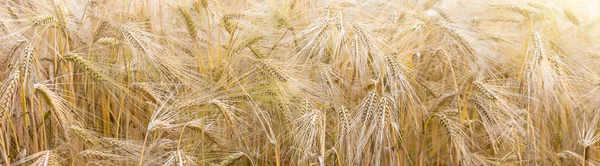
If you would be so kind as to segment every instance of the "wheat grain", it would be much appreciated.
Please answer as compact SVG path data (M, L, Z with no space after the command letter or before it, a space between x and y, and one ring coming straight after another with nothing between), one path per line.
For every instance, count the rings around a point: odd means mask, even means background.
M9 7L5 8L7 9L9 15L14 19L18 19L19 18L17 14L16 14L12 8L13 7Z

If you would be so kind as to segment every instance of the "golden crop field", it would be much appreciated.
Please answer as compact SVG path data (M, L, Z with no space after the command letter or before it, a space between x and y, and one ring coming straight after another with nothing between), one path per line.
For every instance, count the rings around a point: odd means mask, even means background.
M69 166L104 165L149 166L223 166L236 165L259 166L336 166L565 165L600 166L600 1L596 0L0 0L0 165Z

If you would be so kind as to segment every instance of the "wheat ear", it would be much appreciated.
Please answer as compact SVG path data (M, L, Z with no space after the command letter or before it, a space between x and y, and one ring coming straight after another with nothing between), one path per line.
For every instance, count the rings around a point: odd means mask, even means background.
M20 73L17 69L5 82L5 86L2 87L2 91L0 93L0 120L4 119L5 116L8 112L11 107L13 102L13 98L17 91L19 78L20 78Z
M178 11L184 20L184 23L189 34L191 38L195 40L197 37L197 29L195 24L193 21L193 19L190 14L186 8L178 7Z
M343 106L340 106L338 110L339 114L340 123L341 129L341 137L347 136L349 132L350 126L350 120L349 118L350 116L346 108L342 105Z
M284 74L282 73L280 69L267 60L257 60L256 62L257 68L261 74L274 78L282 82L286 82L288 79L288 77Z
M243 152L236 152L238 153L234 153L229 155L223 160L217 164L213 165L216 166L228 166L230 165L237 160L241 158L244 154Z
M33 24L33 26L39 26L53 22L57 22L57 21L54 16L50 15L43 15L41 16L35 17L32 22Z
M84 59L77 54L72 53L68 53L63 56L63 58L66 60L74 62L76 64L90 74L91 74L93 79L100 82L105 80L104 76L102 76L102 74L96 70L96 68L92 66L90 62L88 60Z

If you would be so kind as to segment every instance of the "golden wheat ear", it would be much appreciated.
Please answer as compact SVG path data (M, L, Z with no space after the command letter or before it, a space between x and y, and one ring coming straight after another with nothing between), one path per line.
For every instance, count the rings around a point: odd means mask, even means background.
M46 151L41 151L26 157L17 162L12 164L19 165L23 164L31 161L31 165L44 166L58 166L64 164L61 160L56 151L52 150L44 150Z
M197 36L197 30L196 25L192 17L187 9L182 7L178 7L177 9L184 21L183 21L185 25L189 35L193 40L196 40Z
M51 111L53 116L52 117L57 119L58 123L62 125L64 130L67 131L71 125L75 125L79 123L79 115L75 112L70 110L74 107L69 103L57 93L51 90L44 84L38 83L34 85L35 92L41 96L49 107L53 109Z
M232 164L243 157L246 154L242 152L236 152L238 153L233 153L228 155L220 162L213 164L216 166L227 166Z
M104 76L99 72L97 68L92 65L91 62L83 58L78 54L71 53L67 53L62 57L66 60L73 62L79 67L80 67L91 75L91 78L97 81L101 82L106 80Z
M12 110L12 105L15 99L14 97L17 92L18 86L19 88L18 83L20 76L21 75L19 70L17 70L12 73L10 77L7 78L4 82L4 86L2 86L2 90L0 93L0 111L2 111L0 115L0 119L4 119L9 113L10 110Z
M168 152L171 154L164 163L163 165L175 165L186 166L190 166L199 165L194 161L197 160L195 157L189 155L182 150L176 150L178 151Z

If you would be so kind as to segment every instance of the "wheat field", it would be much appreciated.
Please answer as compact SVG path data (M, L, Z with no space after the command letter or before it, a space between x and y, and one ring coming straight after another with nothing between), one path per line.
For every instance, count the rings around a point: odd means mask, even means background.
M414 166L483 165L600 165L600 19L600 1L588 0L256 0L2 0L0 7L0 165L24 165L47 166L63 165L194 166L263 165Z

